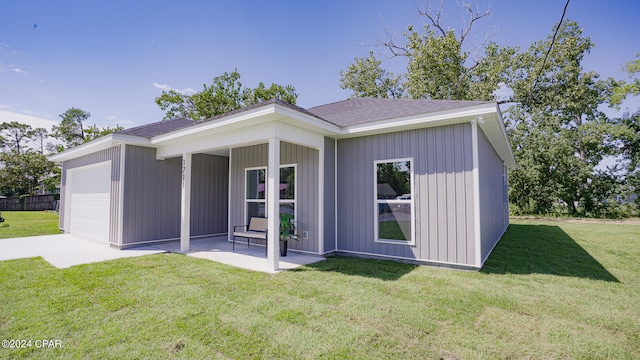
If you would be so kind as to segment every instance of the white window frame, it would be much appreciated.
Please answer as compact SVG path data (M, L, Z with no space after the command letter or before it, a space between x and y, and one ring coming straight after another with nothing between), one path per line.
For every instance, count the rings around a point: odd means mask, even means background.
M395 159L374 160L373 169L373 177L374 221L374 242L380 243L406 245L409 246L415 246L415 202L414 162L414 158L397 158ZM379 164L395 163L396 162L410 162L410 178L411 200L382 199L378 199L377 180L377 172ZM405 240L387 239L380 239L379 234L379 204L386 204L390 205L395 204L410 204L411 211L410 220L411 230L410 239ZM405 194L400 194L397 196L404 195Z
M278 207L279 209L281 204L293 204L294 210L294 215L293 222L295 227L296 225L298 209L297 205L298 193L298 177L297 164L288 164L280 165L279 169L293 167L294 175L294 199L279 199L279 205ZM281 184L283 179L280 179Z
M244 186L244 216L245 221L248 221L248 203L265 203L265 217L268 217L268 211L266 206L267 202L268 195L265 187L265 199L248 199L246 190L247 186L246 182L247 180L247 172L255 170L264 170L265 174L265 182L268 177L268 170L266 166L261 166L257 167L249 167L245 168L245 174L243 186ZM293 204L294 208L294 224L297 219L298 207L297 208L298 190L298 177L297 164L288 164L280 165L279 169L283 168L294 167L294 199L278 199L279 205L284 203L288 203Z
M251 167L245 168L244 177L243 187L244 191L244 221L249 221L248 216L248 203L265 203L265 218L267 215L267 210L266 205L267 197L266 190L267 168L265 165L260 167ZM248 172L256 170L264 170L265 174L265 199L248 199L247 188L247 184L246 182L248 178Z

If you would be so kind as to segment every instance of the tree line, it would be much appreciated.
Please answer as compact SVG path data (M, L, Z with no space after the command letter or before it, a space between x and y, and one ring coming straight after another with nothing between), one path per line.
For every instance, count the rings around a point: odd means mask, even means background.
M43 193L55 193L60 183L61 170L58 164L49 161L47 156L79 145L123 128L119 126L100 128L94 124L86 124L91 114L81 109L72 107L60 115L61 120L59 124L53 126L51 132L44 128L33 128L29 125L16 122L5 122L0 125L0 193L5 196L12 196L35 195Z
M394 74L383 67L380 55L370 51L367 57L357 58L345 69L339 71L340 87L351 91L351 97L365 97L497 101L503 111L503 117L517 166L509 171L509 196L512 214L532 214L610 217L638 215L638 206L619 202L624 194L640 194L640 109L617 116L608 115L619 109L625 99L640 94L640 54L625 64L626 79L602 78L598 73L584 69L583 61L595 45L575 21L562 19L552 28L548 38L533 42L528 48L501 46L486 37L482 45L473 47L467 44L476 22L485 21L490 11L480 11L475 3L459 1L467 17L458 33L445 24L443 7L434 10L428 6L418 11L422 27L409 26L399 40L389 36L376 45L384 50L388 61L402 61L407 67L403 74ZM90 113L72 107L60 116L61 122L50 132L16 123L3 123L0 132L2 148L0 155L0 192L6 195L33 194L44 186L51 189L59 183L60 169L46 159L45 152L54 153L86 142L122 128L99 128L95 125L85 125ZM295 104L298 96L293 85L261 84L254 88L243 86L237 69L213 78L211 85L204 84L201 91L189 95L174 90L164 91L154 100L167 118L182 117L198 121L274 98ZM610 166L601 165L604 158L616 159ZM57 139L55 143L44 143L47 138Z
M640 93L640 54L623 66L630 77L625 80L610 78L602 79L598 73L583 69L583 59L595 45L575 21L563 20L555 25L547 38L533 43L527 49L501 46L488 40L481 47L469 48L465 41L475 23L488 15L489 11L481 12L469 2L460 2L467 15L466 26L459 33L445 26L442 8L433 11L429 8L418 12L425 25L421 28L408 27L400 40L388 37L377 45L383 48L390 59L403 59L406 64L406 73L396 75L384 68L380 59L371 51L367 57L357 58L345 69L340 71L340 87L351 91L353 97L367 97L498 101L503 111L503 116L517 165L509 171L509 197L513 214L562 214L574 216L618 217L638 214L637 207L620 203L625 194L640 194L640 110L617 117L608 116L606 109L617 110L626 98ZM616 163L603 168L600 164L604 158L614 158Z

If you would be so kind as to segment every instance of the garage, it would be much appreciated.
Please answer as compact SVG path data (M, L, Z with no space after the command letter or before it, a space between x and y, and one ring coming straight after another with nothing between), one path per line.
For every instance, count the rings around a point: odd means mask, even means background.
M68 208L66 213L70 215L65 218L65 229L71 234L109 245L109 240L111 196L111 161L107 161L96 164L69 169L67 173L67 191L65 195L65 203Z

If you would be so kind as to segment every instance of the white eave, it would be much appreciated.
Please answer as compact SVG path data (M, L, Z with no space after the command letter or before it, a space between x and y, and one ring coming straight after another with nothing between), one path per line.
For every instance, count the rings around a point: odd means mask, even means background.
M277 121L289 124L327 136L334 136L340 132L341 128L328 122L315 117L289 108L278 104L268 104L264 106L230 115L213 121L205 122L157 136L151 139L151 144L157 146L187 139L192 136L202 136L211 133L216 133L254 126L269 122Z
M107 135L56 154L49 156L49 160L56 162L61 162L73 159L99 151L107 149L120 144L127 144L143 146L151 146L149 139L142 137L113 133Z
M495 103L489 103L431 113L384 120L347 126L339 126L309 114L276 103L273 103L232 114L147 139L142 137L118 134L112 134L49 157L53 161L64 161L114 146L121 143L151 147L155 147L160 150L167 146L171 147L195 139L237 130L255 128L268 123L282 123L320 135L338 139L371 135L428 127L457 124L469 122L480 117L484 119L480 126L488 139L507 167L512 167L516 165L499 109Z
M448 125L467 122L476 117L492 114L496 112L496 105L492 103L489 103L470 107L460 108L425 114L416 115L399 118L387 119L375 122L354 125L343 127L340 138L368 135L419 128Z

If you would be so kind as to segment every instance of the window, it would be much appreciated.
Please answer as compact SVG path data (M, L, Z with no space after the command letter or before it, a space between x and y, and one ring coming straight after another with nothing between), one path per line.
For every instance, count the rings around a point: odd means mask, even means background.
M375 190L375 241L379 242L414 245L414 230L415 216L413 202L413 159L397 159L393 160L376 161L374 164Z
M266 206L266 186L267 170L264 166L259 168L246 168L245 210L247 225L251 217L267 217ZM279 197L280 213L287 213L292 215L295 220L296 214L295 210L296 200L296 165L284 165L280 167L280 178Z
M295 210L296 200L296 188L295 184L296 180L296 169L295 165L285 165L280 167L280 187L279 202L280 214L285 213L291 215L295 220L296 214Z
M246 217L246 222L248 225L251 217L266 217L266 168L248 168L246 171L245 211Z

